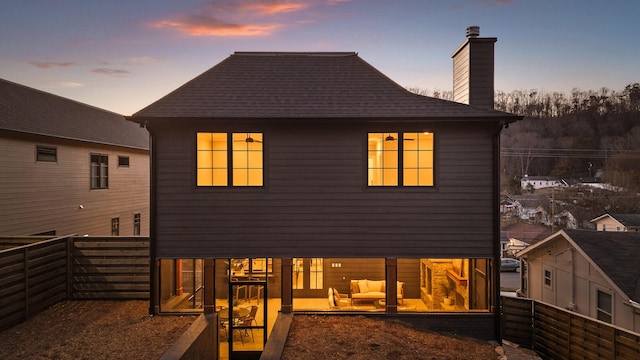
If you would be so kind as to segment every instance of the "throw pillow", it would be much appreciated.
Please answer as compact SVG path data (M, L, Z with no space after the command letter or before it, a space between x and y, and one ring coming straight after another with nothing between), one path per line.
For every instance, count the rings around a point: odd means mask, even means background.
M361 293L360 292L359 285L358 286L358 281L354 280L353 279L350 283L350 290L351 294Z
M368 288L369 292L384 292L384 280L379 280L375 281L368 281Z
M359 280L358 283L360 293L368 293L369 291L368 280L364 279L366 280Z

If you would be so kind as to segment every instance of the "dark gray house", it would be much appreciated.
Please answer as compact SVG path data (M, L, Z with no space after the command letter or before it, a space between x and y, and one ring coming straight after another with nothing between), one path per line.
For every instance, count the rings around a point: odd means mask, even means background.
M227 319L231 302L234 306L233 317L241 319L252 305L260 308L252 328L256 345L242 333L234 332L235 321L224 324L232 352L260 348L278 311L330 311L393 314L435 329L492 338L499 337L499 193L498 161L500 131L521 117L493 110L493 38L481 38L472 32L454 55L455 97L469 101L471 105L411 94L352 52L318 53L238 52L129 118L147 128L152 136L152 256L155 275L151 297L152 312L218 311Z

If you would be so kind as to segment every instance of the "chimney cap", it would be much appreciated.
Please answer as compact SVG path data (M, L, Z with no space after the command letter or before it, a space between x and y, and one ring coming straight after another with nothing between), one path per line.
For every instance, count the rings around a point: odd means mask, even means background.
M480 34L480 27L478 26L468 26L466 30L466 37L469 38L474 37L478 37Z

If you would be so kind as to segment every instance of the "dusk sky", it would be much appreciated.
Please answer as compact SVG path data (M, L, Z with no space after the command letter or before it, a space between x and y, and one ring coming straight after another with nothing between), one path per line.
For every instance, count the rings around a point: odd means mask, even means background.
M226 1L176 0L0 0L0 78L11 81L125 115L138 111L225 59L235 51L352 51L402 86L436 90L452 90L452 53L465 39L465 29L472 25L480 26L481 37L497 37L495 69L496 89L504 91L535 89L546 92L560 91L569 94L572 88L595 90L605 87L619 92L629 83L640 82L640 44L638 28L640 0L595 1L591 0L458 0L453 1L413 0L230 0Z

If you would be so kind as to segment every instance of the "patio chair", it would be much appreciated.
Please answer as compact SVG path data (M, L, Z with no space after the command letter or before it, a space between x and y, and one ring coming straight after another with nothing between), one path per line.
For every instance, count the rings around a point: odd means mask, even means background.
M258 306L254 305L251 308L249 315L239 319L237 324L235 328L239 330L241 334L241 339L243 339L242 332L244 330L244 336L249 336L249 329L251 333L252 342L255 341L252 327L255 322L256 327L258 324L256 318L257 313L258 309Z

